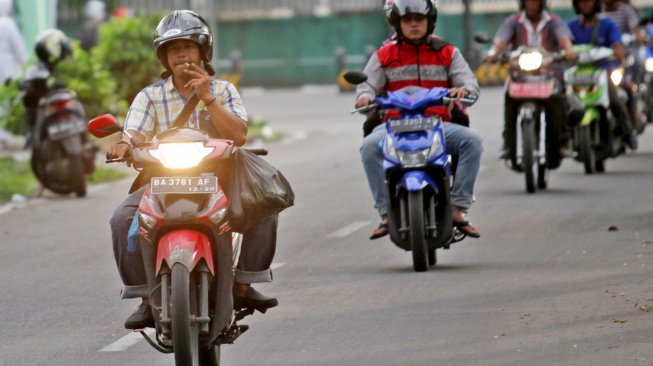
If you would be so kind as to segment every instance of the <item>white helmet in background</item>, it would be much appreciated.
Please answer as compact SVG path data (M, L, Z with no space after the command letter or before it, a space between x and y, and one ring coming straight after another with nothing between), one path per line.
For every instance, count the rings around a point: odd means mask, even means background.
M102 21L106 18L105 3L100 0L89 0L86 4L84 10L84 14L87 19Z
M0 17L7 17L11 15L12 9L12 5L13 1L11 0L0 0Z

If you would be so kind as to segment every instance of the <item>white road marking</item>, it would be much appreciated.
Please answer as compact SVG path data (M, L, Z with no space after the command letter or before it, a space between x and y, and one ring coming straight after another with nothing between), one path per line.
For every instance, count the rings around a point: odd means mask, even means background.
M270 266L271 270L279 269L278 268L285 266L286 263L272 263L271 268Z
M353 233L361 228L371 224L371 222L369 221L356 221L328 235L327 237L330 237L343 238Z
M121 352L143 340L142 334L135 332L131 332L113 343L98 351L101 352ZM145 332L148 336L153 337L155 333L155 329L151 328L146 328Z

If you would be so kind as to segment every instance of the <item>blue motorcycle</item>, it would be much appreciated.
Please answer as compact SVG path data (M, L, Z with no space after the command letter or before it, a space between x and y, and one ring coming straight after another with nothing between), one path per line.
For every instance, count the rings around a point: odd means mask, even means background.
M383 145L386 195L389 199L388 216L390 237L393 243L404 250L412 251L413 267L416 272L426 271L429 265L435 265L437 261L436 250L440 248L449 249L450 244L464 239L465 234L453 227L450 197L450 192L452 181L452 167L446 151L441 115L451 101L456 100L468 105L474 104L476 97L466 98L448 98L448 88L435 87L430 89L410 86L377 98L368 106L356 109L355 112L368 112L374 109L378 110L386 124L386 136ZM348 72L343 77L352 84L359 84L367 81L367 76L359 72Z

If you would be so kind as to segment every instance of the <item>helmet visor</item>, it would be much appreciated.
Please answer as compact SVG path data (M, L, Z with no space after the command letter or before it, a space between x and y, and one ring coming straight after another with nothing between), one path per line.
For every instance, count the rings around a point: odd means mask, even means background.
M413 13L422 14L428 16L431 9L430 0L396 0L393 5L397 10L400 17L402 17L408 14Z

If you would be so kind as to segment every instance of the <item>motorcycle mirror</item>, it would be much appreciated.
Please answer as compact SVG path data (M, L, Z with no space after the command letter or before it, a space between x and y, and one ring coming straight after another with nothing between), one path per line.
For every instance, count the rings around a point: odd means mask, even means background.
M106 114L93 118L88 124L87 129L92 135L96 137L101 138L111 135L117 132L121 132L123 129L114 116L110 114Z
M485 33L476 33L474 36L475 43L476 42L482 44L486 44L491 42L491 40L489 36Z
M362 72L358 71L347 71L343 76L345 80L351 84L357 85L363 83L368 80L367 79L367 75Z

